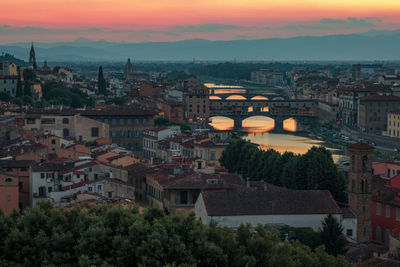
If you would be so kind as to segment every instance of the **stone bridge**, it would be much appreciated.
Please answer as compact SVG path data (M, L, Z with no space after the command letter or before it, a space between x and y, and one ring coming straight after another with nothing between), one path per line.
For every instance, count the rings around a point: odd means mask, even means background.
M230 118L234 120L234 129L239 130L242 126L242 121L247 118L254 116L265 116L274 119L275 123L275 127L274 131L283 131L283 121L289 118L308 117L315 118L317 115L318 104L316 100L210 100L210 118L216 116L221 116Z

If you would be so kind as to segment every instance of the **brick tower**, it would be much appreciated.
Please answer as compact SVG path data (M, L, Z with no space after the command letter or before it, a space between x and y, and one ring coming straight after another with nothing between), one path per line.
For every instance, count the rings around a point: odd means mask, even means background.
M357 242L370 242L372 239L372 195L371 191L373 174L372 173L372 155L374 147L364 143L358 142L360 143L353 144L348 147L350 158L349 183L348 187L349 205L356 214L357 216Z

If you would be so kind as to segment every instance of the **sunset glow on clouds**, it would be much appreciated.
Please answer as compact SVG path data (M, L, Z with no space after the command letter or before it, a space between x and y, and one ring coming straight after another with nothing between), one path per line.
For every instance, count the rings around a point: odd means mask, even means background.
M364 32L369 30L396 29L400 28L400 0L394 0L285 0L190 0L153 0L149 1L127 0L23 0L19 1L2 1L0 11L0 43L7 43L21 41L62 41L85 37L91 39L104 39L111 41L139 42L144 41L171 41L195 38L202 38L214 40L235 39L251 39L275 37L286 37L302 35L319 35Z

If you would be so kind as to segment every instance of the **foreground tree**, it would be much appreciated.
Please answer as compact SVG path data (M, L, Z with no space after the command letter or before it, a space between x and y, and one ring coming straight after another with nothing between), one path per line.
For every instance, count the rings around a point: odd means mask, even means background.
M343 254L347 251L345 248L347 242L345 238L342 233L343 229L342 225L336 220L337 219L330 214L322 221L323 228L320 234L321 241L324 243L327 253L336 256L339 254Z
M268 231L261 226L254 228L248 225L242 225L235 235L231 230L221 228L214 224L206 227L192 215L181 214L166 216L161 209L148 208L141 215L136 206L77 206L70 209L57 208L48 202L42 202L35 208L27 210L22 216L16 212L8 216L0 211L0 266L7 266L235 266L350 266L342 256L336 257L327 254L321 247L312 252L308 247L297 242L280 242L278 232Z

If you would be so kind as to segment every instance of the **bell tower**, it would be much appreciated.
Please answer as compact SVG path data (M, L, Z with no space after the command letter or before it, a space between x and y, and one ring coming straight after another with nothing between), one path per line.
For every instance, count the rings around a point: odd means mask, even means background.
M29 65L35 70L37 70L37 65L36 61L35 52L33 45L33 42L31 45L29 60Z
M352 210L356 213L357 219L357 242L370 242L372 239L372 195L371 191L373 173L372 175L372 155L374 147L364 143L358 142L360 143L353 144L348 147L350 158L349 183L348 187L349 205Z

